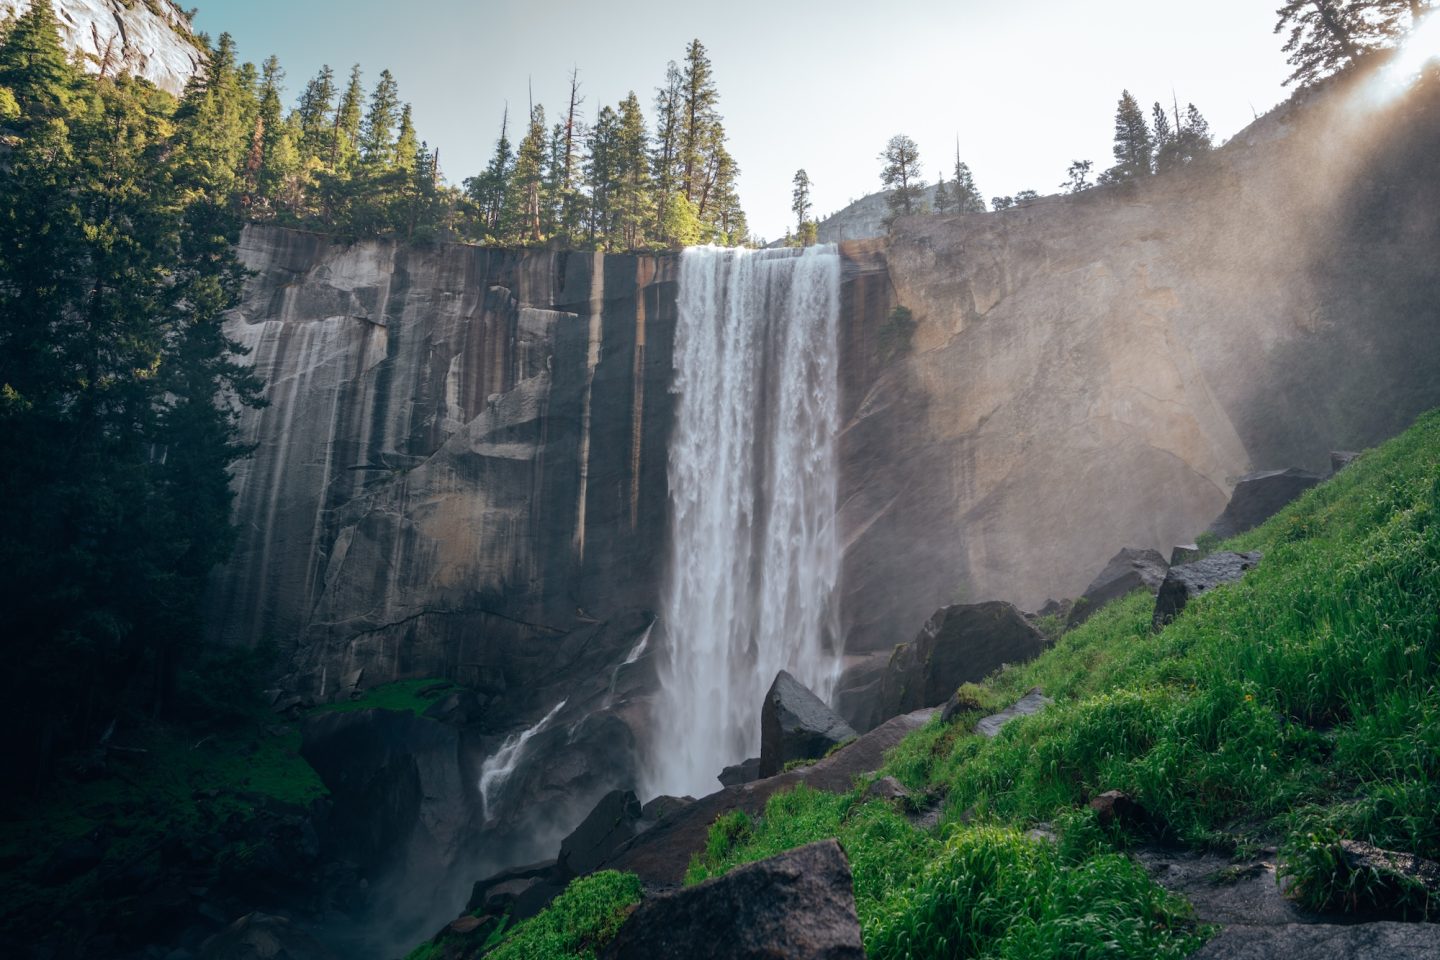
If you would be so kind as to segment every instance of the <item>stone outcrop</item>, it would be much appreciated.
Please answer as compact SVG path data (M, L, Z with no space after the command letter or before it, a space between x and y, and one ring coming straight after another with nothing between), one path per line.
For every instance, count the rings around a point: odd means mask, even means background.
M659 895L642 903L600 955L615 960L657 960L681 957L697 960L759 960L781 956L791 960L865 960L849 865L840 844L832 839L804 846L756 863L748 864L693 887Z
M944 704L962 683L980 681L1005 663L1020 663L1034 658L1050 643L1012 604L997 602L948 606L935 613L912 642L896 648L889 661L870 720L872 724L913 710Z
M1158 591L1165 578L1169 565L1158 551L1150 549L1124 548L1113 557L1089 585L1073 606L1068 618L1068 625L1073 627L1083 622L1107 604L1143 587L1152 594Z
M559 869L571 876L582 876L589 873L639 831L642 818L642 806L632 790L616 790L604 795L582 822L561 842L558 860Z
M725 767L717 777L722 786L729 787L751 782L760 778L760 758L748 758L740 763Z
M1350 925L1328 924L1290 924L1274 926L1229 926L1192 956L1192 960L1429 960L1440 954L1440 925L1403 923L1394 921Z
M1051 699L1045 697L1041 688L1035 687L1030 690L1017 702L999 713L982 718L976 725L975 730L983 736L994 737L1011 721L1020 717L1034 715L1053 703Z
M1154 629L1159 630L1174 620L1191 600L1222 585L1237 582L1263 558L1260 552L1237 553L1233 552L1220 552L1189 564L1171 567L1157 595L1152 621Z
M1209 532L1221 539L1226 539L1259 526L1307 490L1316 485L1323 479L1319 474L1294 468L1283 470L1263 471L1246 475L1237 482L1225 510L1209 527Z
M189 20L178 5L168 0L51 0L56 12L63 44L80 55L84 67L91 72L113 74L122 71L142 78L178 98L191 78L203 69L208 59L194 33ZM31 0L0 0L0 21L27 9Z
M770 777L780 772L788 762L821 758L836 745L855 737L855 731L812 692L786 671L781 670L776 677L765 697L761 713L761 755L758 771L759 777Z

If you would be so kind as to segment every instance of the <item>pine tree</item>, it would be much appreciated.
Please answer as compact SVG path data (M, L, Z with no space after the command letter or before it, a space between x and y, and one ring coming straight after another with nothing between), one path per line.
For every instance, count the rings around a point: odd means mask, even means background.
M579 93L578 69L572 69L570 76L570 88L567 109L560 134L560 148L554 161L554 199L557 209L557 229L567 243L575 244L580 238L585 205L581 187L583 178L581 148L584 138L584 124L580 109L585 100Z
M700 39L694 39L687 48L682 78L683 115L679 139L681 180L680 187L685 196L703 212L703 204L700 198L703 188L704 171L711 152L715 145L715 128L720 124L716 110L718 95L713 78L712 66Z
M333 171L350 171L359 158L359 147L364 99L361 68L357 63L352 68L349 82L335 113L331 150L328 162Z
M397 83L389 70L382 70L377 84L372 93L368 109L362 124L360 136L360 151L363 162L374 167L383 168L395 166L396 158L395 128L399 118L400 107Z
M892 220L899 216L909 216L916 210L925 185L920 175L918 147L912 139L902 134L897 134L889 140L885 149L878 157L886 163L881 172L882 184L888 192L886 198Z
M953 203L957 213L982 213L986 211L985 203L975 183L969 167L960 159L958 138L957 140L953 184Z
M301 135L300 147L305 157L328 158L335 95L334 74L330 66L324 65L316 77L309 81L301 95L296 111Z
M792 181L792 212L796 215L797 233L803 234L805 225L809 220L809 212L812 206L810 198L811 181L807 172L802 168L796 172Z
M546 200L544 188L547 139L544 107L537 104L532 108L529 127L519 146L507 189L507 207L503 234L512 241L522 243L540 243L544 238L541 231L543 206Z
M648 139L642 108L633 90L621 103L616 118L614 144L614 171L615 191L612 201L615 231L618 235L618 249L635 250L644 246L646 231L653 218L649 163Z
M407 102L401 109L394 153L394 166L409 173L417 169L417 161L421 148L413 121L412 106Z
M508 135L508 106L502 117L502 127L490 162L482 173L465 181L464 186L467 197L474 206L478 222L473 232L474 238L480 240L494 240L499 234L502 215L506 207L506 193L513 161L513 151Z
M1283 49L1295 70L1285 82L1306 85L1342 69L1382 43L1385 38L1384 10L1389 0L1288 0L1277 12L1276 34L1289 32Z
M589 220L589 235L592 243L602 250L608 248L616 229L616 197L619 191L618 177L619 163L619 121L615 110L607 105L601 108L590 135L589 157L586 169L591 195L591 208Z
M936 214L945 215L950 209L952 205L949 188L948 188L942 172L938 178L933 199Z
M1089 176L1093 166L1093 162L1088 160L1082 161L1077 160L1072 162L1067 171L1067 180L1060 185L1067 193L1072 194L1078 193L1090 188Z
M652 157L652 178L656 186L656 224L655 233L662 246L671 240L667 231L668 214L672 207L670 199L680 180L679 157L684 101L684 78L676 62L670 61L667 66L665 85L657 89L655 102L657 115L656 140Z
M1113 153L1117 163L1103 176L1106 183L1128 182L1152 174L1154 142L1141 108L1127 89L1122 94L1116 111Z

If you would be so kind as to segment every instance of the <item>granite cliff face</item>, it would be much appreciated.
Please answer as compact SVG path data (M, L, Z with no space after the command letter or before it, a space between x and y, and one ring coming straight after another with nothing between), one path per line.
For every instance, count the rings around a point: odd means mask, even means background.
M124 71L147 80L159 88L179 97L188 82L205 64L204 53L195 41L189 20L172 0L50 0L55 8L64 44L80 54L87 69L95 73ZM0 20L29 8L31 0L0 0Z
M911 638L930 610L958 599L1006 599L1032 610L1048 596L1075 596L1119 547L1168 548L1191 539L1219 514L1237 477L1254 470L1300 466L1324 472L1331 449L1361 449L1392 435L1440 399L1440 295L1440 95L1433 89L1394 98L1361 81L1330 86L1261 120L1200 166L1153 178L1136 189L1047 198L1005 213L904 219L887 239L841 246L884 261L893 299L914 312L913 348L908 358L879 367L846 364L851 422L845 459L847 554L844 583L848 650L880 649ZM847 313L867 328L848 330L860 354L877 347L873 332L885 320L877 302Z
M361 670L363 686L418 675L448 675L473 683L530 683L557 667L552 654L567 633L624 611L653 609L663 556L666 439L670 424L669 353L674 321L673 263L667 259L566 253L512 253L457 246L424 249L379 242L343 245L309 234L253 226L246 231L240 254L256 275L229 326L267 382L268 408L245 415L244 432L257 451L236 470L239 546L214 589L211 623L221 639L247 644L273 640L293 654L292 687L324 697Z
M1329 450L1373 445L1440 400L1440 181L1432 175L1440 137L1434 93L1357 106L1359 91L1334 87L1261 120L1205 163L1126 189L1044 199L1006 213L902 220L888 238L842 243L841 446L842 618L848 653L882 650L912 638L931 610L959 600L1004 599L1032 609L1048 596L1076 595L1117 549L1185 543L1219 514L1237 477L1257 468L1324 466ZM564 696L588 647L576 638L599 622L649 623L664 577L676 258L340 243L274 228L250 227L241 254L257 274L231 324L269 384L270 407L244 417L256 454L236 471L241 545L213 591L213 632L232 642L278 641L290 656L289 687L316 696L404 677L438 675L508 693L496 733L536 721ZM629 655L638 627L611 632L615 663ZM914 315L908 351L890 313L897 304ZM632 703L626 729L643 736L644 717Z

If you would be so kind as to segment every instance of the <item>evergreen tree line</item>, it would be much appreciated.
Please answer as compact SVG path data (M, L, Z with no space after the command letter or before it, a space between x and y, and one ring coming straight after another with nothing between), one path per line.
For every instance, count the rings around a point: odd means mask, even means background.
M259 169L247 163L249 79L222 40L208 78L195 81L180 101L123 75L87 77L62 49L52 6L40 1L0 30L0 463L0 597L8 668L0 692L0 751L13 783L25 784L73 746L99 744L118 722L174 713L200 693L198 645L201 595L209 572L231 547L229 465L246 451L237 437L236 410L259 402L259 388L220 325L224 312L237 302L246 274L233 252Z
M655 92L653 133L633 90L616 106L603 105L589 125L582 116L578 77L572 71L564 116L547 129L544 106L533 105L518 146L512 144L507 110L491 160L483 172L466 180L455 226L465 240L511 246L544 244L603 250L666 249L699 243L738 245L749 241L748 226L736 190L739 168L728 151L712 65L699 39L689 43L682 63L669 62L664 82Z
M1420 21L1434 9L1434 0L1287 0L1277 11L1277 21L1274 32L1287 38L1283 50L1294 70L1286 82L1304 86L1337 72L1377 52L1392 48Z

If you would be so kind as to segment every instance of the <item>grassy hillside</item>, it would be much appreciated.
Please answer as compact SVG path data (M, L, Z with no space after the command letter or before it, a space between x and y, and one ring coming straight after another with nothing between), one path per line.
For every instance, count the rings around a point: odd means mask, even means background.
M1297 896L1313 908L1418 917L1433 909L1410 889L1347 873L1336 856L1339 838L1355 838L1437 859L1440 851L1440 523L1440 413L1431 413L1400 437L1365 456L1262 527L1222 546L1265 551L1264 561L1241 582L1204 596L1159 635L1150 630L1151 598L1141 593L1102 611L1037 660L967 689L978 708L949 725L935 721L895 749L884 772L941 809L938 825L922 830L887 802L863 799L863 784L843 797L803 789L775 796L758 820L736 815L718 821L688 874L691 883L812 840L837 836L850 855L867 952L871 958L989 957L1184 956L1209 933L1190 918L1187 906L1158 887L1124 852L1138 843L1161 841L1243 855L1276 843ZM509 936L507 957L541 956L541 932L596 917L594 931L577 931L569 957L589 957L615 915L589 903L585 917L572 917L573 903L559 903ZM975 718L1008 705L1036 684L1057 702L1040 715L1013 723L994 741L970 733ZM1122 790L1141 803L1148 822L1104 830L1086 803L1107 790ZM614 908L633 902L633 889L624 890ZM1029 834L1040 825L1059 840Z

